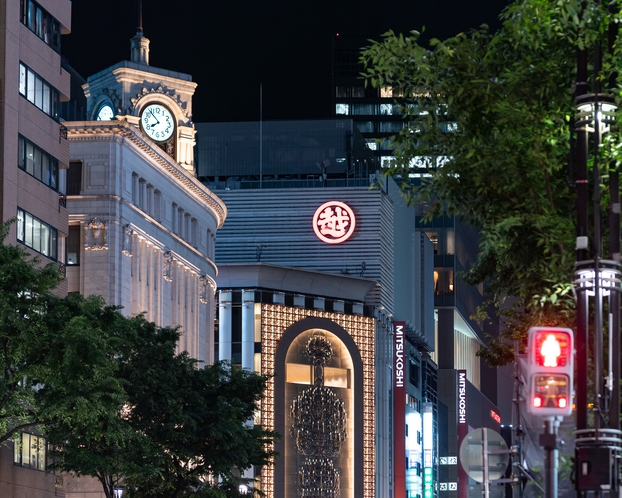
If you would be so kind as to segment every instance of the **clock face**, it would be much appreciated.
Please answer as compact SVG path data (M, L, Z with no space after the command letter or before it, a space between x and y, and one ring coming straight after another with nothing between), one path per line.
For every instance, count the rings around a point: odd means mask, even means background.
M97 120L106 121L113 120L114 118L114 113L113 109L111 105L107 103L103 103L99 108L97 112L96 118Z
M175 126L174 119L170 111L165 107L159 104L150 104L145 107L141 113L141 125L144 132L154 141L163 142L168 140L173 134Z

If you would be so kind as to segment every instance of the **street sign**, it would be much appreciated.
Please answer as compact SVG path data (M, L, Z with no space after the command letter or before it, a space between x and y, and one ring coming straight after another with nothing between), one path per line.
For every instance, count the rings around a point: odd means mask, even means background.
M459 455L461 464L467 474L474 480L480 483L486 481L485 472L489 482L502 478L507 468L510 458L511 451L505 441L499 433L487 428L477 428L469 432L461 444Z

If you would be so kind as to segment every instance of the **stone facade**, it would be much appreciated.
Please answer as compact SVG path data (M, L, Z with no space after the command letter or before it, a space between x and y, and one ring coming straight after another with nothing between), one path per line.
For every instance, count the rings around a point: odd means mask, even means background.
M68 290L86 295L97 294L103 296L107 303L123 306L123 312L129 315L143 313L147 319L163 326L174 325L182 328L180 348L199 360L209 363L213 361L213 345L212 340L216 267L213 260L216 230L223 224L226 214L225 205L162 149L155 147L139 128L127 120L121 119L105 122L68 122L68 134L71 147L71 178L79 180L68 195L70 226L78 228L70 233L71 247L78 248L67 268ZM74 235L80 239L77 245L73 239Z

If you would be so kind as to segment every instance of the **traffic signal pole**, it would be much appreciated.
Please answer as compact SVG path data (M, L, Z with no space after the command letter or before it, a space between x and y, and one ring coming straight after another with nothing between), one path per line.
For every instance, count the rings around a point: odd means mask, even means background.
M559 455L558 438L558 430L561 417L548 417L544 419L544 432L540 437L540 443L545 449L545 498L558 498L558 459Z

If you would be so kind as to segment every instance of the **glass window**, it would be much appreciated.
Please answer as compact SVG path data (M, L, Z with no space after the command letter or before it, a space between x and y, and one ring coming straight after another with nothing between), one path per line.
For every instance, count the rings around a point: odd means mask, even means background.
M399 121L393 121L389 122L380 122L380 132L387 133L398 133L403 129L404 123Z
M25 157L25 151L26 145L24 137L20 136L18 136L18 167L23 170L27 169L26 168Z
M20 94L48 115L57 121L58 117L58 112L59 92L53 87L22 63L20 63L19 88Z
M446 232L446 251L448 255L453 255L454 253L455 246L454 239L454 230L452 229L447 229Z
M371 121L362 121L356 123L357 129L362 133L373 133L374 131L374 123Z
M34 176L34 144L30 142L29 141L26 145L26 172Z
M21 0L20 18L21 22L25 25L47 44L52 47L55 51L60 52L60 23L36 2L32 0Z
M335 97L340 98L347 98L348 96L348 87L339 85L335 87Z
M40 37L42 37L43 27L43 12L41 8L37 6L36 11L36 16L35 33Z
M42 239L42 228L41 221L33 216L32 218L32 243L31 248L39 252L43 253L47 255L47 251L45 247L42 251L41 245ZM45 253L43 252L45 249Z
M350 108L349 104L336 104L336 108L335 111L336 115L349 115L350 113Z
M391 86L385 86L387 87L382 87L380 90L380 96L383 98L388 98L393 97L393 90Z
M78 161L72 161L67 172L67 180L66 191L67 195L80 195L81 188L82 182L82 163Z
M69 226L67 242L66 248L67 252L67 256L66 260L68 265L80 265L80 237L81 229L79 225L73 225Z
M51 110L51 94L49 86L45 83L43 85L42 103L42 107L41 108L45 113L49 115Z
M34 435L26 433L22 433L18 439L14 443L14 464L39 470L46 471L47 454L46 456L47 447L47 443L44 437Z
M17 217L17 239L22 242L24 241L24 233L25 229L24 224L24 212L20 210L18 210Z
M18 223L17 224L17 240L34 250L44 255L53 260L57 260L57 249L58 239L57 230L39 219L19 208L18 207L17 212Z
M438 253L438 232L434 232L430 231L429 232L425 232L425 233L432 243L433 245L434 254L437 255Z
M435 295L440 295L453 294L454 290L454 277L452 269L444 268L434 268L434 291Z
M38 108L42 109L43 107L43 81L39 78L35 78L35 88L34 103Z
M45 184L56 191L58 186L58 161L56 159L21 135L20 134L18 142L19 149L18 156L18 167Z
M377 115L377 106L374 104L352 104L352 115Z
M25 96L26 94L26 67L22 64L20 64L19 85L19 93Z
M352 97L357 98L364 98L365 96L365 91L364 86L360 85L362 86L353 86L352 89Z
M34 103L35 99L35 73L29 69L27 71L27 80L26 97L30 102Z
M41 179L42 177L42 150L37 147L35 147L34 154L34 175L37 179Z
M27 24L30 30L35 31L36 6L36 5L32 0L28 0L28 7Z

